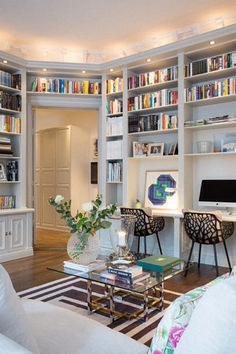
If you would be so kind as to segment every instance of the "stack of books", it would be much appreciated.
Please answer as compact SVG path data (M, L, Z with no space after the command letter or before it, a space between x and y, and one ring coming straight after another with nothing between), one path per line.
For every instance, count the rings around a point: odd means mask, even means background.
M83 272L89 272L94 270L99 269L105 268L106 264L105 261L101 260L96 260L87 264L82 264L74 262L76 261L70 260L66 260L68 261L64 261L64 268L76 270Z
M113 283L119 282L120 283L124 283L128 285L132 285L141 282L150 278L150 273L146 272L143 272L143 271L142 267L133 264L115 263L100 273L100 277L104 280L106 281L106 280Z
M0 154L12 155L12 147L10 138L1 136L0 139Z

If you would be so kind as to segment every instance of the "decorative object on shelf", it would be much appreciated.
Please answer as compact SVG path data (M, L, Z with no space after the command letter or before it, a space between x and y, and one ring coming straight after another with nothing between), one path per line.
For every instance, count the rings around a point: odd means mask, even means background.
M140 209L142 206L141 201L138 199L136 199L135 208Z
M165 209L172 210L178 208L178 171L146 171L145 192L145 196L144 207L150 207L153 209Z
M2 182L7 180L6 177L5 168L3 164L4 163L0 163L0 181Z
M147 157L149 148L149 143L139 142L133 142L133 157L139 157L137 158L143 157Z
M196 142L197 148L197 152L200 153L208 153L212 152L212 142L210 141L198 141Z
M76 216L72 216L71 211L71 199L69 202L65 201L63 196L57 195L55 199L51 197L49 199L49 204L55 207L56 211L60 214L62 219L66 221L66 223L70 228L73 235L68 242L68 256L78 263L88 263L95 260L100 250L100 241L96 234L96 231L109 228L112 225L110 221L106 220L109 216L113 215L117 208L115 204L110 205L105 208L101 208L102 202L102 195L97 195L96 200L92 200L91 202L83 204L83 209L80 213L77 209ZM86 255L82 256L83 252Z
M150 156L163 156L164 148L164 143L149 143L148 154Z
M170 144L168 155L175 155L176 153L177 145L175 142L174 144Z
M110 235L111 244L114 252L110 256L111 260L123 259L133 261L133 256L130 250L133 242L135 222L136 217L133 215L114 215L110 217L110 219L112 224L109 231Z

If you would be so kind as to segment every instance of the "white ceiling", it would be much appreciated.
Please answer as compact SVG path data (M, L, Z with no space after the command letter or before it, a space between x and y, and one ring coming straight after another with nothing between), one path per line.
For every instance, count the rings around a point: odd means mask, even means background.
M28 60L100 63L106 61L133 54L181 39L206 32L236 23L236 0L230 0L225 1L219 0L85 0L0 0L0 44L1 50L24 58Z

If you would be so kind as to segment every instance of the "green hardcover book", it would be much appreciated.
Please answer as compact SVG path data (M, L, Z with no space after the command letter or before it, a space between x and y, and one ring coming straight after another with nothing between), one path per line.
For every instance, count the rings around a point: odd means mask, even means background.
M154 255L137 261L136 264L140 266L146 271L164 272L171 268L180 264L181 263L181 259L174 257L162 255Z

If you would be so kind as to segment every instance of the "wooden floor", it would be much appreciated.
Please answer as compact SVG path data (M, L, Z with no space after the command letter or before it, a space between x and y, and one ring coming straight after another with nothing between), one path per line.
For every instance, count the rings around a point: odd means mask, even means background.
M57 264L68 258L66 247L67 241L71 234L44 230L37 230L37 243L33 256L2 263L2 264L9 273L16 291L24 290L57 279L67 276L48 270L47 267ZM216 277L215 266L201 265L199 270L195 264L189 271L189 272L186 278L182 273L172 278L168 283L168 288L181 293L184 293L196 287L203 285L212 280ZM221 267L219 268L220 274L226 273L229 269Z

